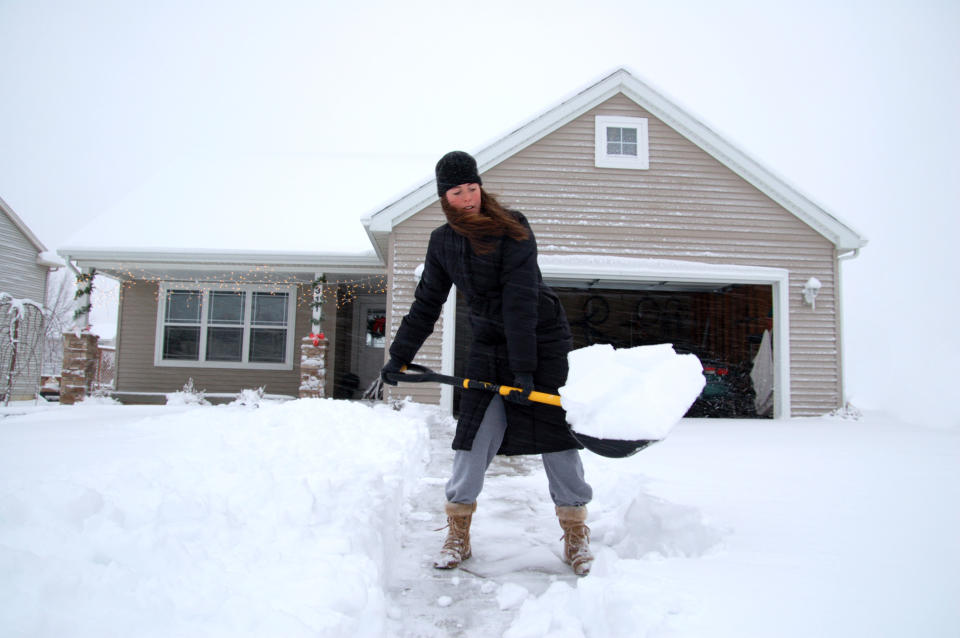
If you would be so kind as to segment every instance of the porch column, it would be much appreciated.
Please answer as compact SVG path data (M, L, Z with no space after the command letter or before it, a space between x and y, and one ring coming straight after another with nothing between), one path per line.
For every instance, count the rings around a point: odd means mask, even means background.
M329 342L320 332L301 339L301 359L300 363L301 375L299 398L325 398L326 353Z
M70 405L85 398L92 390L97 368L98 350L99 337L89 332L66 332L64 336L64 357L61 375L60 398L60 403Z
M301 339L301 380L299 391L299 398L322 398L326 396L325 381L327 347L329 343L322 330L323 314L323 286L326 280L324 273L315 273L315 277L312 283L312 302L311 331L309 335Z
M64 334L63 361L61 377L60 403L69 405L81 400L92 390L97 370L99 337L90 332L89 318L93 287L94 269L85 269L77 274L77 290L75 294L73 330Z

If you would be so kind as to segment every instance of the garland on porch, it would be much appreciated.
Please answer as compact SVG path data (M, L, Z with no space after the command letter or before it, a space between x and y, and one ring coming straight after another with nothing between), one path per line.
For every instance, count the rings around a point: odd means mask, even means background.
M312 330L309 336L313 343L314 347L318 347L325 336L321 328L324 317L324 289L323 287L327 280L324 274L312 280L310 289L313 294L313 298L310 303L310 307L312 312L311 325Z
M314 295L314 297L310 304L311 310L315 311L319 310L317 322L322 321L324 315L323 311L324 301L323 297L324 291L323 286L327 281L325 274L320 276L312 281L310 288Z
M92 305L90 301L93 290L93 279L95 275L95 270L91 269L90 273L79 273L76 278L77 289L75 293L74 299L78 300L86 296L88 301L85 305L77 307L73 315L73 319L76 320L88 314L92 310Z

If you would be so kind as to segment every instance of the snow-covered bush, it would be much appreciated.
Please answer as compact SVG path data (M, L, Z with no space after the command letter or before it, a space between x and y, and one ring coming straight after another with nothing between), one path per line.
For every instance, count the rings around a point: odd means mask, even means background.
M830 414L831 417L840 418L847 420L852 420L856 421L860 420L863 416L862 412L848 401L843 407L833 410Z
M259 407L264 401L264 387L260 387L256 389L243 389L237 396L237 397L230 405L244 406L246 407L255 408Z
M76 404L81 405L123 405L120 401L111 397L107 391L101 390L94 390L93 392L87 395Z
M205 399L205 390L200 390L195 388L192 376L180 391L166 394L166 405L210 405L210 402Z

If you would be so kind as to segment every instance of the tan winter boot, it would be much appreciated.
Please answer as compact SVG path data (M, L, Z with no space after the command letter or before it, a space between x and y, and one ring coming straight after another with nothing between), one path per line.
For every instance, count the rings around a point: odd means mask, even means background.
M476 503L467 504L448 502L446 508L448 533L442 549L434 562L434 567L438 569L451 569L456 567L463 561L471 558L471 549L469 531L472 515L476 509Z
M564 542L564 561L571 565L575 574L579 576L584 576L588 574L592 566L593 558L589 548L589 528L585 523L588 509L584 506L575 507L571 506L557 506L556 511L560 525L564 532L563 538Z

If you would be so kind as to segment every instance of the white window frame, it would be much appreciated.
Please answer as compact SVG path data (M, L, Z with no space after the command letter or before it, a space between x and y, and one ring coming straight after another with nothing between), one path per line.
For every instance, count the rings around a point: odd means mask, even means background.
M157 318L155 340L154 365L160 367L208 368L258 370L292 370L294 361L294 341L296 317L297 285L284 286L243 284L232 285L216 284L199 284L191 282L165 282L160 285L157 306ZM286 345L283 363L249 362L249 342L252 326L252 301L254 292L288 293L287 308ZM167 295L169 291L200 291L202 299L200 322L199 360L163 360L163 343ZM244 299L243 346L241 361L206 361L207 329L211 326L208 320L210 292L246 292Z
M648 118L620 116L609 116L597 115L595 119L595 163L596 167L643 170L649 169ZM611 127L637 129L637 156L613 155L607 153L607 129Z

